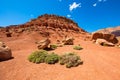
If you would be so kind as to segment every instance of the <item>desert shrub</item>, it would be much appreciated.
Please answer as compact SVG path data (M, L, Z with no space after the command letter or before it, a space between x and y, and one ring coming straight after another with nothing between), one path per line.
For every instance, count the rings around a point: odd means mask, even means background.
M48 54L47 51L43 50L41 50L33 52L30 56L29 54L28 60L31 62L36 63L43 63L44 62L46 57L47 57Z
M78 65L83 63L80 58L80 57L73 53L69 53L62 55L60 58L60 64L62 65L66 64L66 67L69 68L73 67L78 66Z
M81 50L84 49L80 46L74 46L73 49L77 50Z
M56 49L57 47L57 45L53 44L51 46L50 44L50 49Z
M41 50L33 52L30 56L29 54L28 60L31 62L36 63L44 63L44 62L48 64L54 64L58 62L60 62L61 65L66 65L67 68L75 67L83 63L80 58L80 57L78 56L74 53L67 53L63 55L60 56L54 53L48 54L47 51L43 50Z
M48 64L54 64L58 62L59 60L59 56L57 54L53 53L49 54L45 59L45 62Z

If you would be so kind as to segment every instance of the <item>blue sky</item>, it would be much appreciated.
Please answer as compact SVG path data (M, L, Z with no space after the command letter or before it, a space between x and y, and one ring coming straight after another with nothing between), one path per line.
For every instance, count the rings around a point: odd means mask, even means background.
M99 29L108 27L112 27L120 25L120 0L0 0L0 26L6 26L10 25L21 24L26 22L33 18L37 18L38 16L46 13L49 14L56 14L61 16L65 16L73 20L78 23L79 26L89 32L92 32Z

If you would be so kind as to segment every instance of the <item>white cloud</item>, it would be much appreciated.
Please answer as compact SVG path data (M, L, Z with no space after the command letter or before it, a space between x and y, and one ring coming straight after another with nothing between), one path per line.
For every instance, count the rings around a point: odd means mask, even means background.
M96 7L97 5L97 4L108 1L106 0L98 0L97 2L93 4L93 7Z
M93 7L96 7L97 5L97 3L93 4Z
M72 16L68 14L67 17L70 18Z
M77 4L76 2L72 2L74 3L69 5L69 10L72 11L72 10L77 8L80 7L81 7L81 3L79 3Z
M106 2L108 0L98 0L98 2Z

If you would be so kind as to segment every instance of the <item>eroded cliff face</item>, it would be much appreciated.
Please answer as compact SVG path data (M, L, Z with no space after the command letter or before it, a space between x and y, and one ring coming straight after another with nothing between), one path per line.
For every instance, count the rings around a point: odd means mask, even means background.
M86 36L84 35L88 33L82 29L79 27L78 27L77 23L76 23L73 21L67 18L60 16L52 15L44 14L46 15L42 15L35 19L33 19L28 22L24 24L18 25L12 25L5 28L0 28L0 38L11 37L24 37L22 38L26 37L31 36L34 38L37 37L35 38L40 37L47 37L56 39L59 38L68 37L66 36L76 37L80 35L82 36L80 37L84 36Z

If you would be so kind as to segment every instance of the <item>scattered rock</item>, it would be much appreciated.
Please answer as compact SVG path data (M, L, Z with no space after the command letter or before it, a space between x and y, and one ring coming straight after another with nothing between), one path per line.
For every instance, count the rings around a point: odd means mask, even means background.
M111 46L112 47L116 45L114 44L109 42L104 39L97 39L95 43L103 46Z
M7 32L6 33L7 38L8 37L12 37L11 34L13 33Z
M0 42L0 60L7 60L11 58L12 56L12 54L11 49L2 42Z
M73 40L75 40L71 37L69 37L65 39L61 42L65 45L73 45L74 44Z
M88 35L84 37L84 41L90 41L91 37L91 35L89 33Z
M117 46L120 48L120 45Z
M37 45L38 49L43 49L47 48L50 43L50 41L47 37L46 39L42 40L39 42L37 42L38 46Z
M21 29L18 29L17 33L21 33L26 29L23 28L19 28Z
M59 40L58 39L56 45L57 43L57 47L63 47L64 44Z
M120 44L117 44L116 47L120 48Z
M63 44L58 44L57 46L59 47L63 47Z
M114 36L116 35L111 34L107 34L99 33L95 33L93 34L91 39L93 40L97 40L98 38L102 39L106 39L105 40L114 44L118 43L118 41L116 37Z
M5 43L1 42L0 43L0 47L6 47Z

